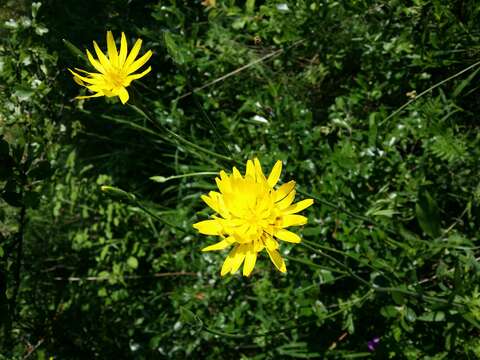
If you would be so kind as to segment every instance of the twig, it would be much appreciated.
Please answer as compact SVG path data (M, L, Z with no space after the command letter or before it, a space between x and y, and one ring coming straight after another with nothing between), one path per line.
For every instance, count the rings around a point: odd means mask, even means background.
M28 359L41 345L44 341L43 337L42 339L39 340L35 346L31 347L30 348L28 352L23 358L23 360Z
M388 116L381 122L383 123L390 119L401 112L402 111L412 103L436 88L453 79L474 68L480 65L480 61L477 62L455 74L437 83L424 91L417 95L407 102L401 106L396 110Z
M195 88L191 91L184 94L174 100L175 101L182 99L213 85L224 80L241 72L259 63L279 55L285 51L285 49L279 49L262 57L249 63L234 70L218 78L199 87ZM299 40L286 49L296 46L305 40Z
M432 281L438 278L438 276L436 275L431 276L433 277L426 278L419 281L414 285L419 285L424 284L428 282ZM447 273L453 272L454 270L454 268L450 268L452 269L447 270ZM478 257L474 259L478 262L480 262L480 257Z
M180 276L196 276L198 273L190 272L168 272L166 273L157 273L150 275L143 276L139 275L129 275L120 277L123 279L130 279L153 278L167 277ZM107 277L69 277L68 278L62 277L55 277L54 280L59 281L79 282L82 281L105 281L110 279L112 277Z

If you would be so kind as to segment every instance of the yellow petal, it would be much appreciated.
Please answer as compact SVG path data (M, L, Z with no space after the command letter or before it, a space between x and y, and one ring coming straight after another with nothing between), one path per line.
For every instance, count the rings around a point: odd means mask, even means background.
M282 168L282 163L279 159L275 164L269 176L267 181L268 185L272 188L276 185L280 177Z
M223 170L221 170L219 174L220 175L220 179L223 181L225 181L229 179L230 178L228 174Z
M284 261L279 252L275 250L271 250L267 248L267 252L271 260L275 266L280 272L285 273L286 271L286 266Z
M242 178L242 176L238 169L235 167L233 167L233 178Z
M115 42L111 31L107 31L107 44L108 56L110 60L110 61L114 66L118 66L118 54Z
M261 164L258 158L254 158L254 164L256 172L256 178L257 182L267 181L266 180L266 179L262 169Z
M301 201L300 201L288 207L283 213L286 214L293 214L301 211L312 205L314 201L312 200L314 199L306 199Z
M267 236L264 241L265 245L267 249L274 250L278 249L279 246L277 241L270 236Z
M123 31L121 34L121 41L119 55L118 63L119 67L123 67L124 64L126 59L128 50L126 37Z
M93 56L89 51L90 50L86 50L87 56L88 59L93 66L96 70L103 74L105 73L105 69L104 68Z
M294 233L284 229L280 229L275 233L275 237L279 239L288 242L295 243L299 243L302 241L301 240L300 236Z
M103 91L106 97L114 97L118 96L118 91L109 90L106 88L107 89L103 89Z
M224 180L222 180L217 177L215 180L218 188L222 194L227 194L232 191L231 190L230 180L228 178Z
M298 226L306 224L308 220L305 216L297 215L286 215L282 217L282 220L280 225L283 229L284 228L291 226Z
M135 74L127 76L125 82L124 86L126 86L130 85L131 81L138 79L144 76L150 72L151 71L151 67L149 66L146 70L140 73Z
M123 66L124 68L128 68L134 61L136 57L137 57L140 50L142 44L142 40L140 39L138 39L135 43Z
M246 250L248 245L239 245L235 254L230 272L232 274L236 273L242 264L246 256Z
M92 95L86 96L78 96L74 98L76 99L84 99L103 96L105 95L102 93L97 93Z
M248 160L247 162L246 169L245 177L251 177L254 181L255 179L255 168L252 160Z
M239 245L238 245L229 253L222 266L221 271L221 276L223 276L230 272L230 271L232 268L234 262L235 256L239 247Z
M288 208L294 200L296 192L295 190L292 190L287 196L280 201L276 203L276 206L280 209L282 210Z
M295 185L295 180L294 182L293 180L280 186L275 192L275 200L276 202L281 200L284 198L294 189Z
M93 42L94 48L101 65L106 71L110 70L112 66L109 60L105 55L100 49L98 45L94 40Z
M99 82L99 79L97 79L89 77L85 77L78 74L72 70L71 69L67 69L74 75L74 81L75 79L76 78L84 82L91 84L95 84Z
M217 200L212 197L206 196L207 195L202 195L201 198L207 205L215 211L215 212L220 213L219 205Z
M207 235L220 235L222 231L222 227L220 223L216 220L205 220L194 224L193 227L199 231L201 233Z
M123 87L121 87L118 91L118 95L122 103L123 104L124 104L128 101L129 97L128 91Z
M235 242L235 238L231 237L230 237L223 240L212 245L206 247L201 250L203 252L211 251L222 250L228 247L233 243Z
M264 245L263 242L257 239L254 242L254 251L258 253L259 252L263 250L264 249Z
M256 261L257 256L257 252L254 251L253 246L254 245L250 245L248 250L246 254L245 261L243 268L243 276L249 276L254 268Z
M73 78L76 83L81 86L86 86L86 84L80 79L76 76L73 77Z
M140 58L127 67L127 73L129 73L129 74L133 73L146 63L150 58L153 54L151 50L149 50Z
M90 91L95 92L99 92L104 93L105 87L105 85L100 83L99 84L89 85L85 85Z

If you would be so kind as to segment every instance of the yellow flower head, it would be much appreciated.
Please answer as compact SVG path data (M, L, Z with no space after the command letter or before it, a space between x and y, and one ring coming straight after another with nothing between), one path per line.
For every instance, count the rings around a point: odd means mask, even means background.
M129 95L126 88L134 80L141 78L151 71L150 65L144 72L133 74L147 62L152 55L152 51L150 50L137 60L135 60L139 53L143 40L138 39L128 55L126 35L122 32L121 36L120 51L118 52L112 33L108 30L107 35L107 47L108 57L102 52L96 42L93 41L94 48L98 59L95 59L87 49L86 52L88 59L92 65L98 72L89 72L79 69L75 69L77 73L69 69L69 71L73 74L75 82L95 93L89 96L78 96L77 99L105 96L109 97L118 96L124 105L128 101ZM77 72L83 72L85 76L79 75Z
M275 189L282 170L282 161L277 161L268 177L264 176L259 159L252 160L248 160L244 177L234 166L233 174L229 175L224 171L220 171L220 177L215 179L220 192L211 191L207 196L202 194L202 200L217 213L211 219L199 222L193 225L201 234L221 236L221 241L205 248L201 251L221 250L233 245L234 247L225 260L221 270L221 275L237 272L243 262L243 276L249 276L255 266L257 254L265 249L276 268L282 272L286 272L286 265L278 251L279 245L277 239L293 243L299 243L302 239L296 234L285 229L289 227L307 224L307 218L296 214L313 204L313 200L308 198L292 205L295 195L295 181L290 181Z

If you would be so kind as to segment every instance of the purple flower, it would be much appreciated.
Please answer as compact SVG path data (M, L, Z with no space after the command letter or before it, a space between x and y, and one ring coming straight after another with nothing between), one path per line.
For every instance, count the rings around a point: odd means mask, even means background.
M375 336L372 340L368 341L367 345L369 350L373 352L378 345L380 341L380 338L377 336Z

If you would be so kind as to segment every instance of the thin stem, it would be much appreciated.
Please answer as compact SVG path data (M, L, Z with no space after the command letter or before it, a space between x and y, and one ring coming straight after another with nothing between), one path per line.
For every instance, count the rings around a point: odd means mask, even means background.
M181 271L177 272L155 273L150 275L131 275L121 276L117 278L124 279L135 279L154 278L165 277L188 276L195 276L198 274L194 272L185 272ZM88 281L106 281L112 278L109 276L105 276L103 277L55 277L54 280L59 281L77 282Z
M176 101L182 99L213 85L239 73L257 64L266 60L277 56L284 52L284 49L279 49L262 57L251 62L232 71L214 80L192 90L180 96L173 101ZM301 42L298 42L291 46L296 45Z
M363 302L367 297L371 295L372 290L368 290L364 295L359 298L353 300L349 302L347 306L343 306L338 310L321 317L307 321L299 325L295 325L282 328L262 333L252 334L237 334L224 332L220 331L204 326L203 329L205 331L219 336L237 339L249 338L270 336L271 335L276 335L280 333L306 326L319 321L323 321L336 316L351 308L359 302Z
M230 157L211 151L200 146L184 138L178 134L167 128L164 128L165 131L174 137L174 138L183 143L190 146L195 149L200 151L204 153L218 158L224 160L231 162L235 160Z
M167 177L159 176L154 176L150 177L151 180L162 183L172 180L176 179L187 178L187 177L208 176L218 175L218 172L198 172L194 173L188 173L171 176Z
M395 292L400 293L420 299L423 299L428 301L435 302L452 305L459 307L465 307L465 305L459 302L451 301L436 297L420 294L416 292L399 288L391 287L383 287L373 284L359 276L354 272L349 267L328 254L327 254L320 250L316 249L307 242L304 239L301 244L316 253L325 257L347 271L353 278L377 292L385 292L390 293Z
M303 240L301 243L303 246L316 253L328 259L345 270L349 274L360 282L371 287L373 286L367 281L352 271L352 269L330 255L320 250L314 248L309 241Z
M192 142L171 130L159 123L154 121L153 118L144 111L137 106L129 104L130 107L142 116L160 130L166 132L180 142L206 154L216 157L220 159L225 160L232 162L235 160L227 156L211 151L200 146Z
M401 112L412 103L422 97L436 88L457 77L480 65L480 61L477 62L455 74L437 83L419 94L401 106L396 110L388 116L381 122L383 123L387 121L395 116Z
M152 212L141 204L138 200L134 200L135 205L137 206L146 213L154 218L159 221L162 222L170 227L171 227L184 233L188 234L190 232L176 225L171 223L163 218L160 217Z
M319 248L325 250L339 254L347 257L355 261L361 265L369 268L374 271L378 271L378 269L374 267L367 262L361 260L350 254L340 250L326 246L308 241L308 240L303 239L302 242L308 245L317 249ZM392 275L398 278L396 274L392 273Z
M332 272L344 275L348 275L348 273L344 271L336 269L331 267L318 264L312 262L307 260L290 256L286 256L286 258L290 261L292 261L300 263L308 266L313 267Z
M355 219L364 221L373 225L377 225L377 222L365 216L357 214L343 207L337 205L305 191L301 189L300 189L297 184L297 192L303 195L313 199L317 202L325 205L336 210L344 213Z

